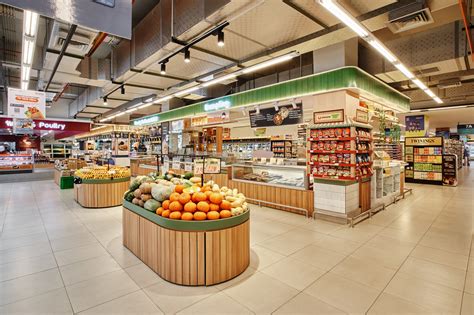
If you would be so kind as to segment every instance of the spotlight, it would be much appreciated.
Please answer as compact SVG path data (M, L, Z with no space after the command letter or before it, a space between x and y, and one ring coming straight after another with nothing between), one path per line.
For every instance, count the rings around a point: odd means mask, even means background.
M224 40L224 34L222 30L221 29L218 33L218 45L219 47L223 47L225 45Z
M190 52L187 48L184 52L184 61L187 63L191 62L190 61Z
M292 108L295 109L297 109L297 105L294 99L293 99L291 103L292 104Z
M165 75L166 73L166 64L164 63L161 64L161 69L160 74Z
M260 108L258 105L255 110L256 110L256 114L260 114Z
M122 95L125 94L125 87L123 84L121 87L121 93Z
M278 102L275 102L274 104L274 108L277 113L279 109Z
M242 110L243 117L244 116L246 116L246 111L244 107Z
M106 106L108 105L107 101L107 97L105 95L103 98L103 105Z

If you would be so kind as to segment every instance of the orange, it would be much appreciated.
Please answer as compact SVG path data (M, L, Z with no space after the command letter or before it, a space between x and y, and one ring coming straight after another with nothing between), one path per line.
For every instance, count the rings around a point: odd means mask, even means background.
M177 211L173 212L171 212L169 216L170 219L180 220L181 218L181 212Z
M174 201L170 203L169 209L171 212L182 211L183 209L183 208L182 204L178 201Z
M231 203L229 201L225 200L223 200L220 205L220 209L225 210L231 210Z
M181 193L180 197L179 198L179 202L183 205L184 205L190 201L191 199L191 195L187 193Z
M209 210L212 211L218 211L220 210L220 206L218 204L214 204L212 203L210 204L209 205Z
M162 212L162 216L166 218L168 218L170 214L170 210L165 210Z
M170 196L169 200L172 202L174 201L178 201L180 196L180 194L176 192L173 192Z
M195 203L191 201L191 202L186 203L184 206L184 211L187 212L193 213L195 212L197 207Z
M210 190L206 191L205 192L207 198L208 200L210 196L213 192Z
M163 211L164 211L163 207L159 207L156 211L157 216L158 215L162 215Z
M184 186L182 185L176 185L175 188L175 192L180 193L182 193L184 188Z
M220 218L227 218L231 217L231 211L227 210L223 210L221 211L220 212Z
M205 192L211 190L211 187L208 185L204 185L201 189L202 192Z
M201 201L205 201L207 198L206 194L202 192L195 192L192 197L192 201L196 203L197 203Z
M220 216L219 212L215 211L211 211L207 213L207 218L208 220L212 220L219 219L220 217Z
M221 194L219 193L214 192L209 196L209 200L213 203L219 205L223 200L223 198Z
M164 210L168 210L170 202L170 200L165 200L164 202L163 200L162 206Z
M200 201L197 205L197 209L200 211L204 212L208 212L209 210L209 204L205 201Z
M193 216L194 218L194 220L199 221L206 220L207 216L206 217L206 213L198 211L196 212L195 212Z
M194 217L192 213L188 212L184 212L181 216L181 220L184 220L189 221L193 220Z

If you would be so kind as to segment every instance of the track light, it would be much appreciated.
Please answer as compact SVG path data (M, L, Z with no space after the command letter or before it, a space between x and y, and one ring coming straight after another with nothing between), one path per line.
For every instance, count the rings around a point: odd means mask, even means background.
M277 113L279 109L278 102L275 102L274 104L274 108Z
M220 30L217 35L218 37L218 41L217 45L220 47L223 47L225 45L224 40L224 34L222 30Z
M291 101L292 107L293 109L297 109L297 105L295 100L294 99Z
M190 61L190 52L187 48L184 52L184 61L187 63L191 62Z
M256 114L260 114L260 107L258 106L255 108Z
M166 64L164 63L161 64L161 69L160 74L165 75L166 73Z
M107 101L107 97L105 95L103 98L103 105L106 106L108 105Z
M125 94L125 87L123 84L121 87L121 93L122 95Z
M244 107L242 110L242 115L245 116L246 116L246 111Z

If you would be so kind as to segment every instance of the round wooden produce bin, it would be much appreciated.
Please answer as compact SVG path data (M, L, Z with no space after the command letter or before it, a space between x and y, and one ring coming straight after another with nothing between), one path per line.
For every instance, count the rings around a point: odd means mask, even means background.
M115 179L83 179L81 184L74 184L74 198L82 207L89 208L102 208L118 206L122 204L123 197L124 193L128 190L130 182L130 177L125 178Z
M123 244L141 260L161 277L166 280L175 284L192 286L213 285L227 281L237 276L248 268L250 260L250 232L249 210L241 215L219 220L191 221L171 220L157 215L127 201L123 201Z

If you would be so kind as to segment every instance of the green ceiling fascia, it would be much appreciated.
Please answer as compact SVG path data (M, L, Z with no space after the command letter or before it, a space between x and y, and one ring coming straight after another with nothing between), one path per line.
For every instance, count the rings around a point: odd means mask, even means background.
M180 119L219 110L236 108L266 103L309 95L322 93L350 88L364 91L376 97L384 100L393 107L397 108L401 111L409 111L410 107L410 99L406 96L374 77L357 67L344 67L338 69L311 75L267 86L233 94L163 112L143 117L132 121L131 124L136 125L147 125ZM212 107L212 109L205 110L206 107Z

